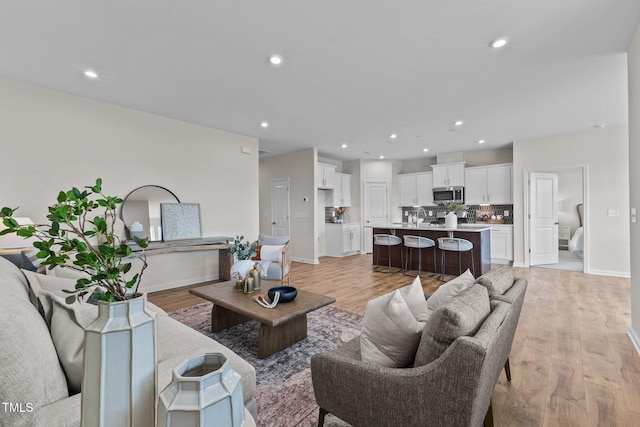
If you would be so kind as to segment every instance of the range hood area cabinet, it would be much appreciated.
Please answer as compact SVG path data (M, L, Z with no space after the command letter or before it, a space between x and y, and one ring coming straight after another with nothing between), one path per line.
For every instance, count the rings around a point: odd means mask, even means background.
M322 189L333 189L335 185L336 166L328 164L321 163L317 163L317 188Z
M398 175L399 201L399 207L418 206L429 206L433 205L433 194L432 190L433 186L433 173L428 172L426 173L415 173Z
M458 186L465 186L465 162L458 162L456 163L452 163L432 165L431 166L433 170L433 187Z
M513 200L512 193L512 164L505 164L503 165L495 165L484 167L476 167L466 168L464 172L465 178L465 203L469 205L492 204L492 205L507 204L512 204Z
M325 206L330 207L351 207L351 175L339 173L335 173L334 190L325 192Z

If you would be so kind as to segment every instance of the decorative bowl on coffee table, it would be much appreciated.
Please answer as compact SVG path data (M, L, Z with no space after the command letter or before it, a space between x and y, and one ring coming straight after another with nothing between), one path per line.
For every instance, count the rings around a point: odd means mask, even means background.
M292 301L296 298L297 294L297 289L293 287L287 286L277 286L269 289L268 294L269 299L273 302L276 293L280 294L278 303L287 303Z

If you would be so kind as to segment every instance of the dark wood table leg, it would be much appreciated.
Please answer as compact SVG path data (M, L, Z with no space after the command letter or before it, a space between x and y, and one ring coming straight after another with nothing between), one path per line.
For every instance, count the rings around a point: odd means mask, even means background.
M219 261L219 279L226 281L231 280L231 275L230 271L234 261L232 256L227 248L223 249L219 249L218 253Z
M251 318L241 315L225 308L221 306L214 304L211 315L211 332L219 332L230 327L249 321Z
M261 323L260 325L258 343L258 358L263 359L279 351L284 349L301 340L307 337L307 315L303 314L292 319L284 323L274 327Z

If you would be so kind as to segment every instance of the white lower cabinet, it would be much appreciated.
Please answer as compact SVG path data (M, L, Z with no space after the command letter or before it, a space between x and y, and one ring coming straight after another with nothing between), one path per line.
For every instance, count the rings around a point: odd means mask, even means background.
M499 225L491 224L491 231L490 239L491 245L491 258L493 263L504 263L512 261L514 260L513 251L513 225Z
M355 224L351 223L347 224L331 224L325 224L326 254L329 256L336 256L338 257L352 255L360 251L360 224Z

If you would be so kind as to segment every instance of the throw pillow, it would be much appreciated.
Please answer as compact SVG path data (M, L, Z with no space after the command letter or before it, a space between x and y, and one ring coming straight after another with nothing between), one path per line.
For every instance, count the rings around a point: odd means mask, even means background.
M476 282L487 288L490 297L497 295L503 295L513 284L514 280L512 268L508 265L504 265L496 269L493 269L487 273L479 277Z
M420 322L426 322L430 316L432 311L428 307L427 303L421 283L420 277L418 275L411 284L399 289L402 296L416 320Z
M424 327L415 359L415 366L420 366L428 364L440 357L459 336L470 336L474 335L490 312L490 303L487 289L481 286L473 286L451 298L448 302L436 309Z
M259 244L256 249L256 255L251 258L251 260L261 260L261 248L262 246L263 245Z
M98 306L85 302L81 303L67 304L64 297L50 291L42 290L39 295L45 314L45 319L50 328L51 337L67 380L69 389L73 394L81 391L83 372L84 330L98 317Z
M475 283L475 278L468 268L463 274L440 286L426 301L428 308L434 310L448 301L454 296L467 289Z
M399 289L369 301L366 308L360 340L362 360L384 367L406 367L413 361L424 323L417 321L401 294Z
M260 251L261 260L266 261L278 262L281 263L282 261L282 251L285 245L268 245L264 244L266 245L262 245L261 252Z
M81 278L86 278L90 277L87 273L70 268L56 266L52 270L47 267L46 272L47 275L50 276L68 279L72 279L77 280Z
M64 295L62 289L73 291L75 289L76 279L64 278L41 274L25 270L22 270L29 283L30 289L30 298L35 307L39 309L42 314L42 304L38 301L39 295L42 291L52 291L59 295Z

